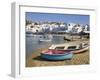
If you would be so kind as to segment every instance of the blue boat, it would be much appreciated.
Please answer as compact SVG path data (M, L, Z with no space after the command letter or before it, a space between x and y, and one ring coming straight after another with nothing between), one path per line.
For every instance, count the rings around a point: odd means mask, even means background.
M57 60L55 61L64 60L68 60L72 59L73 55L73 53L71 52L66 52L57 54L51 53L53 54L49 53L41 53L41 58L48 60Z

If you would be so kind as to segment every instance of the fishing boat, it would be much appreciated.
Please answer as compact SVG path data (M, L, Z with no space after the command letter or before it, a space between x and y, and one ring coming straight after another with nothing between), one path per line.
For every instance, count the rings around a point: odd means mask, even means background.
M70 52L70 51L76 54L79 53L86 51L90 48L89 47L88 43L79 43L75 42L71 42L69 43L61 44L57 44L51 46L51 48L50 46L48 50L57 50L61 51Z
M52 41L52 37L45 35L42 37L40 37L39 41L42 42L51 42Z
M67 60L65 59L69 60L72 59L73 55L73 53L71 52L60 51L52 50L45 50L47 51L42 51L41 56L41 58L48 60L57 60L55 61L63 60Z

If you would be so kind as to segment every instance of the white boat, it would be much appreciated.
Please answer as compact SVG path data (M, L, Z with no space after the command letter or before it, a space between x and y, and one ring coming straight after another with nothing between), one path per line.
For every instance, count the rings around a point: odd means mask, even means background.
M76 54L76 53L80 53L88 50L89 48L89 47L88 43L79 43L75 42L77 43L73 42L69 42L71 43L58 44L52 45L53 46L49 47L49 50L57 50L61 51L70 52L70 51Z
M48 35L50 36L45 35L38 40L41 42L51 42L52 40L52 36Z
M38 41L43 42L50 42L52 40L50 39L41 39Z

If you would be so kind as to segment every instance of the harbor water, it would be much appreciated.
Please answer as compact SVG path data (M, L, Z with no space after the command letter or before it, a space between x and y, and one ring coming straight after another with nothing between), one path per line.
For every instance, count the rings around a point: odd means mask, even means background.
M54 34L50 35L52 34L40 35L26 34L26 56L28 56L37 51L38 49L43 48L44 48L48 49L50 45L51 46L53 44L58 44L65 43L68 42L64 40L64 36L66 36L62 34L60 35L59 35L55 34L57 35ZM40 41L41 39L44 40L51 40L49 41Z

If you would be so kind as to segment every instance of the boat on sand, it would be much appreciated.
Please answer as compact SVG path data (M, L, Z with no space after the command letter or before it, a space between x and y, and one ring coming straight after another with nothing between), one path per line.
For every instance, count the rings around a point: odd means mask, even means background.
M71 52L60 51L50 50L46 50L48 51L43 51L41 54L41 58L48 60L57 60L55 61L64 60L68 60L72 59L73 55L73 53Z
M70 43L59 44L55 44L51 45L47 51L50 51L48 50L53 51L57 51L70 52L70 51L74 53L80 53L88 50L89 48L89 44L84 42L76 43L78 42L68 42Z
M88 50L89 48L89 47L88 43L77 43L73 42L75 43L72 42L71 43L57 44L50 45L52 46L48 48L50 49L45 50L41 52L41 56L43 59L52 60L59 60L72 59L74 53L75 54L81 53Z

